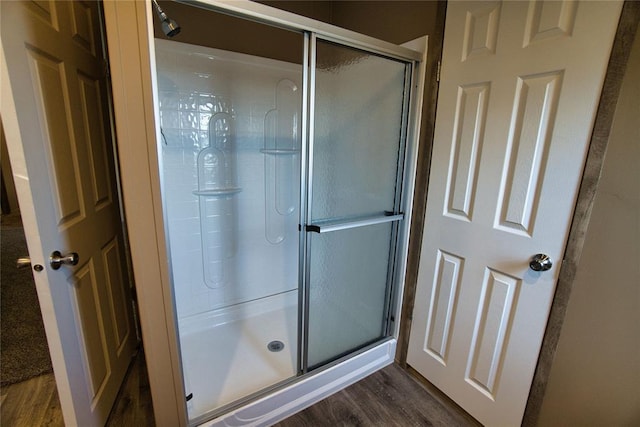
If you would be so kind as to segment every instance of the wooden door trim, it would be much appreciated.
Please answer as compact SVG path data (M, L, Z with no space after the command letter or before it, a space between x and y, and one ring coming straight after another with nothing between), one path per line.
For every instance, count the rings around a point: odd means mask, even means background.
M410 229L407 265L401 312L401 320L398 337L398 345L396 355L396 361L402 368L407 368L407 357L409 341L415 298L426 209L427 193L435 126L437 100L439 84L438 79L439 69L438 65L441 61L442 57L446 11L446 2L440 1L437 6L435 32L428 35L427 65L422 112L422 125L420 131L413 206L412 213L412 221Z
M149 40L153 37L151 11L148 2L104 2L103 7L110 64L113 100L123 201L132 259L140 261L134 265L135 288L138 296L137 303L155 417L157 425L182 426L187 425L187 413L178 347L175 314L171 303L172 298L163 228L163 220L156 146L153 92L150 69L151 63Z
M626 0L623 7L605 77L576 204L564 257L541 349L523 419L522 427L535 426L541 409L546 387L559 339L584 242L599 181L622 81L634 38L640 22L640 3L630 0ZM414 202L412 227L410 232L409 251L400 329L396 361L416 377L420 375L407 364L407 356L412 315L414 307L423 230L425 220L426 204L436 108L438 83L434 66L442 55L446 9L446 2L439 2L436 23L436 32L428 37L433 44L429 49L428 89L424 109L424 123L421 134Z

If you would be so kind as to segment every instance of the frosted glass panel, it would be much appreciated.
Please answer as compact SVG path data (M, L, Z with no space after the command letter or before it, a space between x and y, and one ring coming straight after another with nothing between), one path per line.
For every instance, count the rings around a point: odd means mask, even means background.
M322 234L311 233L311 245L308 365L314 367L344 354L354 349L379 339L383 334L384 320L384 310L392 223L375 225Z
M394 210L395 184L401 135L405 73L405 64L349 48L319 41L317 47L314 138L312 219L316 219L363 215Z
M385 310L391 285L388 279L394 222L367 225L362 219L384 220L386 211L397 213L398 178L403 172L398 169L404 154L402 140L406 67L405 63L318 40L316 55L316 76L315 85L311 206L311 223L309 237L309 276L308 367L312 369L385 337L387 323Z

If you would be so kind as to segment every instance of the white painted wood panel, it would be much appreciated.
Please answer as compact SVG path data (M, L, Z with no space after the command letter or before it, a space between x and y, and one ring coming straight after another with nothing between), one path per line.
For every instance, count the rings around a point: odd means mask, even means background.
M47 157L48 186L56 202L57 223L59 227L65 227L84 217L84 206L79 173L76 144L70 121L70 108L69 101L64 92L68 85L65 74L65 65L62 59L43 54L28 45L26 52L29 58L29 68L35 99L35 107L39 120L43 125L41 129L43 136L51 143L45 146Z
M448 4L433 154L415 305L407 362L485 425L517 425L521 422L561 262L600 92L621 7L621 2L453 1ZM528 267L531 256L546 252L554 262L552 270L536 273ZM451 285L454 275L459 283Z
M130 301L126 291L125 274L125 266L121 263L123 250L120 244L120 239L116 237L106 244L102 251L102 261L105 267L105 282L108 292L108 305L111 322L113 326L113 342L115 346L118 358L125 349L129 339L135 332L131 323L131 319L128 315Z
M89 166L93 193L92 192L94 206L98 210L112 203L112 194L111 183L109 179L109 153L104 133L99 130L104 129L102 106L105 105L100 93L99 81L79 73L79 84L81 99L81 103L85 133L85 139L91 143L87 147L90 154L90 162Z
M437 268L434 279L433 295L431 299L431 304L429 316L429 322L427 328L429 332L425 344L425 351L431 352L434 357L439 360L442 364L446 365L448 349L448 343L451 335L453 315L455 311L455 306L464 260L446 252L438 251Z
M472 337L471 351L467 363L466 380L491 399L495 399L496 380L501 370L505 347L505 339L512 324L513 306L515 296L520 280L487 268L483 281L482 289L475 321L475 326Z
M117 202L115 169L110 135L104 63L100 46L99 4L95 2L12 2L1 3L2 60L1 64L2 116L32 263L45 267L34 275L63 414L67 425L102 426L106 421L131 359L137 339L134 332L128 284L125 279L120 212ZM49 257L53 251L79 254L79 262L76 266L64 265L57 271L50 266Z
M558 98L562 81L562 71L555 71L538 75L518 77L505 160L499 202L500 215L496 225L504 230L523 233L529 237L532 233L531 227L534 219L537 202L541 198L539 193L546 163L546 157L556 114Z
M471 220L471 214L477 179L477 169L484 133L487 104L490 91L490 84L485 82L458 88L458 93L454 128L455 128L452 145L447 192L448 205L445 214L461 216L461 219Z

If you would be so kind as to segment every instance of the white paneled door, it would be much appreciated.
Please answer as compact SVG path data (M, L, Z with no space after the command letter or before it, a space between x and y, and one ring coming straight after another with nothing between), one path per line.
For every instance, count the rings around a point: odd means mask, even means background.
M64 418L67 425L94 426L104 425L130 362L136 340L124 258L124 248L110 135L104 61L102 54L98 2L9 1L1 3L2 62L2 115L40 304ZM56 270L49 259L56 250L63 256L78 253L78 262L74 266L70 258Z
M515 426L521 423L562 259L603 80L621 8L621 2L567 1L448 2L432 165L414 311L407 362L483 424L490 426ZM545 271L535 271L529 266L533 256L541 253L549 256L553 266Z

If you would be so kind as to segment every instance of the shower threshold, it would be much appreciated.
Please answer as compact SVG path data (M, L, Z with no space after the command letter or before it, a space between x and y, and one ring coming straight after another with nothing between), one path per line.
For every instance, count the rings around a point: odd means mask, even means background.
M395 356L397 342L396 338L388 338L383 341L372 345L323 368L287 383L263 396L255 399L214 419L205 422L192 424L202 427L221 427L236 426L259 427L272 425L306 408L393 363Z

